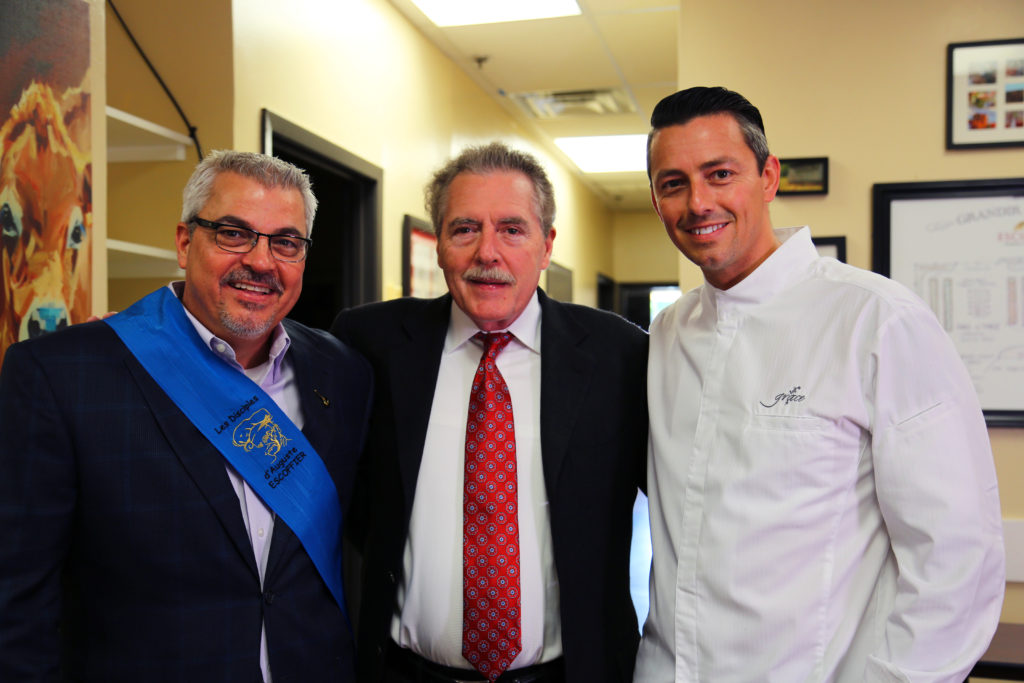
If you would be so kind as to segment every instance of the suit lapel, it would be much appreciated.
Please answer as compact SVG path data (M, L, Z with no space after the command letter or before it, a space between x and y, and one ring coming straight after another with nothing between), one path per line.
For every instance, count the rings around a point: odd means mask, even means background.
M292 345L288 352L288 356L293 365L304 422L302 431L313 447L319 453L326 448L339 425L332 424L330 420L321 419L325 412L324 400L332 401L335 391L329 377L335 369L328 370L333 361L316 346L304 343L301 337L291 334Z
M421 310L401 322L404 338L390 349L390 356L387 363L389 387L395 411L396 439L400 473L408 514L413 500L439 368L449 321L451 301L450 294L425 303Z
M333 429L341 427L318 417L323 411L321 400L314 389L322 395L333 393L330 387L317 386L313 369L327 367L328 359L315 345L305 344L299 335L291 334L290 330L291 345L287 353L295 373L295 382L298 390L303 420L303 434L317 453L323 455L330 446L329 442ZM271 576L283 558L289 557L301 549L301 543L290 527L283 523L275 515L275 524L264 576Z
M542 290L537 290L542 313L541 339L541 447L546 486L549 498L554 497L560 471L568 450L570 437L580 416L581 405L590 388L597 359L579 346L588 333L571 318L561 304L548 298Z
M177 407L134 357L128 357L126 364L138 387L173 451L219 519L224 529L251 570L258 575L254 554L243 523L239 501L227 475L225 459Z

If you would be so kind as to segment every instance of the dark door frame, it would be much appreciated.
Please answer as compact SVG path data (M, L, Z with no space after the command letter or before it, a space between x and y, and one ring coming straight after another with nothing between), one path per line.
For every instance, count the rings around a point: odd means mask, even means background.
M339 175L355 181L359 188L359 204L356 230L352 237L350 253L344 254L340 269L351 293L350 300L345 302L346 307L381 300L382 280L381 256L382 252L382 198L383 170L340 147L263 108L261 123L261 134L263 153L274 154L275 137L281 147L295 148L315 157L326 166L335 169Z
M616 288L616 296L618 304L617 313L646 330L649 328L651 322L650 311L650 293L652 289L663 287L677 287L679 282L662 281L660 282L639 282L617 283Z

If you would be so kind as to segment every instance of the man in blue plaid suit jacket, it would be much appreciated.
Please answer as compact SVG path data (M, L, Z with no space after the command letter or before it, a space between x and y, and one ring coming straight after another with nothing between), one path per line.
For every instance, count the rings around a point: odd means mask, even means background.
M10 347L0 374L0 560L0 680L8 683L28 680L149 681L352 681L352 639L347 619L297 534L248 484L170 398L106 321L95 321ZM200 164L185 190L185 206L175 239L186 282L174 284L169 306L183 305L195 332L221 372L246 372L291 420L324 462L344 511L365 432L372 383L367 362L328 334L283 319L298 297L315 202L304 172L264 155L216 151ZM201 373L171 353L177 374Z

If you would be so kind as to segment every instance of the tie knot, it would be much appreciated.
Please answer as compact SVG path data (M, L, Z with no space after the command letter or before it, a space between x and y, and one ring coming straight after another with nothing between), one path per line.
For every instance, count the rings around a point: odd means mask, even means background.
M512 334L508 332L487 333L479 332L474 336L482 342L484 349L484 354L492 358L496 357L513 338Z

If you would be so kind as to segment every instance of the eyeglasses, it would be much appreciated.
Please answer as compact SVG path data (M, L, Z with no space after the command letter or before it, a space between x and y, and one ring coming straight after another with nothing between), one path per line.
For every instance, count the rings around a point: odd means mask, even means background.
M266 237L274 258L283 262L300 262L304 260L312 243L311 239L289 234L267 234L236 225L209 221L196 216L189 221L204 228L213 230L215 242L222 250L234 253L248 253L254 249L260 237Z

